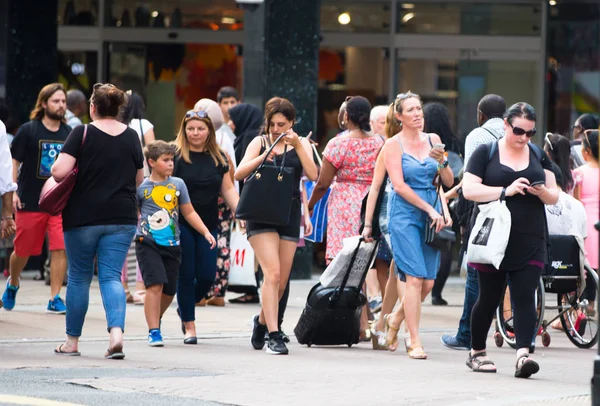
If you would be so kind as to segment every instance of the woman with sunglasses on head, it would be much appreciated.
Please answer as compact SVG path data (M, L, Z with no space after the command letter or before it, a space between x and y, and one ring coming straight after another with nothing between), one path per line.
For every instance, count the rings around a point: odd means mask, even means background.
M265 344L265 333L269 333L267 354L288 354L288 350L280 330L278 310L279 301L285 291L300 234L301 204L300 182L303 171L310 180L316 180L318 171L313 159L311 146L307 138L300 138L292 128L296 117L296 111L292 103L284 98L274 97L265 104L265 135L254 138L249 145L244 156L235 173L236 180L241 181L253 173L265 158L271 162L275 160L279 163L283 160L285 167L294 168L294 185L292 195L292 201L288 225L277 226L249 221L247 223L247 235L264 275L262 291L262 306L260 314L255 316L251 343L255 350L261 350ZM256 196L256 200L267 199L282 199L282 196ZM268 149L283 134L282 140L278 142L267 156Z
M205 111L189 110L183 119L175 142L177 149L173 176L183 179L188 189L192 205L214 237L217 238L218 222L218 199L220 193L231 210L235 213L239 197L229 173L228 157L220 148L216 139L215 129L211 120ZM211 248L205 238L182 218L180 220L181 238L181 262L178 279L177 296L178 310L185 336L184 344L197 344L195 322L195 308L196 298L203 298L209 291L214 283L217 269L217 250Z
M386 142L383 148L385 166L393 188L388 201L388 225L397 280L405 283L404 296L398 288L398 297L404 297L399 308L385 317L385 332L387 348L394 352L398 347L398 330L405 319L410 337L410 346L405 336L408 354L411 359L426 359L427 355L420 340L419 329L422 302L432 290L440 262L440 253L425 243L426 228L429 220L437 233L446 226L450 226L452 222L447 210L445 199L440 199L436 189L435 180L438 176L446 187L452 186L454 176L446 158L445 151L439 135L423 133L424 120L422 103L419 95L409 92L398 95L393 105L395 117L401 124L401 131ZM439 213L444 206L445 216Z
M586 164L575 169L575 176L578 181L574 191L574 197L583 202L587 217L587 237L584 244L586 252L586 256L592 268L598 271L599 265L598 254L599 256L599 237L597 232L594 227L599 219L599 207L600 185L598 130L588 130L583 133L582 138L581 152ZM597 288L593 278L586 278L587 283L584 293L585 298L589 300L588 310L588 314L594 314Z
M593 113L584 113L577 119L572 127L572 135L573 139L571 142L571 155L573 162L575 168L587 164L582 154L582 149L581 147L584 133L588 130L597 130L600 126L600 116Z
M506 204L511 214L511 229L504 258L499 270L488 264L468 263L478 271L479 285L479 295L472 312L471 323L471 350L466 365L475 372L496 372L496 367L486 354L486 339L496 309L504 292L508 276L514 315L514 327L517 349L517 359L515 369L515 377L527 378L539 371L539 365L529 357L530 345L535 334L537 315L535 303L535 293L547 256L547 229L544 205L554 205L558 200L559 192L552 169L552 163L545 152L529 142L536 131L536 114L532 106L521 102L510 107L504 115L504 137L498 141L479 146L469 160L463 180L463 195L467 199L480 204L506 198Z

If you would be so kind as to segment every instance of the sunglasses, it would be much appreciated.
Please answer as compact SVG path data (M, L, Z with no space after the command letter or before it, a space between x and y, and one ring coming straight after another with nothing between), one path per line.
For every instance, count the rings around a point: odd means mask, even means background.
M198 111L193 110L189 110L185 115L185 118L188 119L195 117L202 118L207 118L208 116L207 112L202 110Z
M577 125L573 125L571 128L572 131L576 129L581 130L582 130L582 128L581 124Z
M536 133L537 130L534 128L531 130L527 131L519 127L516 127L511 124L513 123L509 123L512 129L514 135L520 136L525 135L529 138L533 137Z
M418 98L419 97L418 95L414 93L409 91L410 92L402 93L401 93L396 96L396 100L403 100L414 97Z
M553 150L553 146L549 137L553 133L547 133L545 137L544 142L549 146L550 150L554 151Z

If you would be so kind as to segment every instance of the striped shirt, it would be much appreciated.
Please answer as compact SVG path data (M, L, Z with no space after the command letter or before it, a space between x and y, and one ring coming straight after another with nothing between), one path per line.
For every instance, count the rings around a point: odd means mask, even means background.
M469 159L478 146L494 141L503 137L504 135L504 120L501 118L491 118L480 127L474 129L466 136L465 144L464 167L466 168Z

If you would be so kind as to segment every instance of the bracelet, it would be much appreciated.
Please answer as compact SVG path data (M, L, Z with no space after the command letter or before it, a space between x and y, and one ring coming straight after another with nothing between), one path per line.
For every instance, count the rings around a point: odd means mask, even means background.
M503 187L501 191L501 194L499 200L501 201L505 200L506 196L506 189L507 191L506 187Z
M446 169L444 168L448 167L449 163L448 159L444 159L442 163L439 163L438 161L438 169Z
M372 228L372 225L364 225L363 228Z
M13 216L2 216L2 220L13 220Z

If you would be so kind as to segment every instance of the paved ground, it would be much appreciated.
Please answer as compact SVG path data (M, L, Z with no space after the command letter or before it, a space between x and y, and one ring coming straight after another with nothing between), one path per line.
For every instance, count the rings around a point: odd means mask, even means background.
M40 282L31 281L32 274L24 276L16 307L12 312L0 311L0 404L51 404L50 400L90 405L147 404L209 405L220 404L245 405L367 405L371 403L397 405L590 405L590 381L596 349L584 350L575 348L562 333L552 332L552 346L544 349L538 341L536 356L543 369L533 380L513 379L514 352L507 347L496 349L491 339L489 350L499 369L499 374L473 374L464 364L467 353L445 349L438 339L443 332L454 332L462 310L463 282L459 277L451 278L444 294L451 305L443 308L426 304L423 311L423 341L430 358L425 361L409 360L406 354L400 351L393 353L372 350L369 342L353 347L306 348L292 340L289 356L267 356L264 351L252 351L249 342L251 317L258 311L258 305L228 305L224 308L197 308L197 329L200 339L198 346L184 346L175 310L168 312L162 323L167 346L163 348L149 348L146 343L146 330L142 307L128 305L125 351L128 357L123 361L109 361L102 358L107 346L104 316L97 284L92 286L91 301L81 344L82 357L57 357L51 351L64 337L64 317L44 314L49 289ZM294 281L284 330L291 333L303 307L307 292L315 281ZM42 398L45 402L18 398L14 396Z

